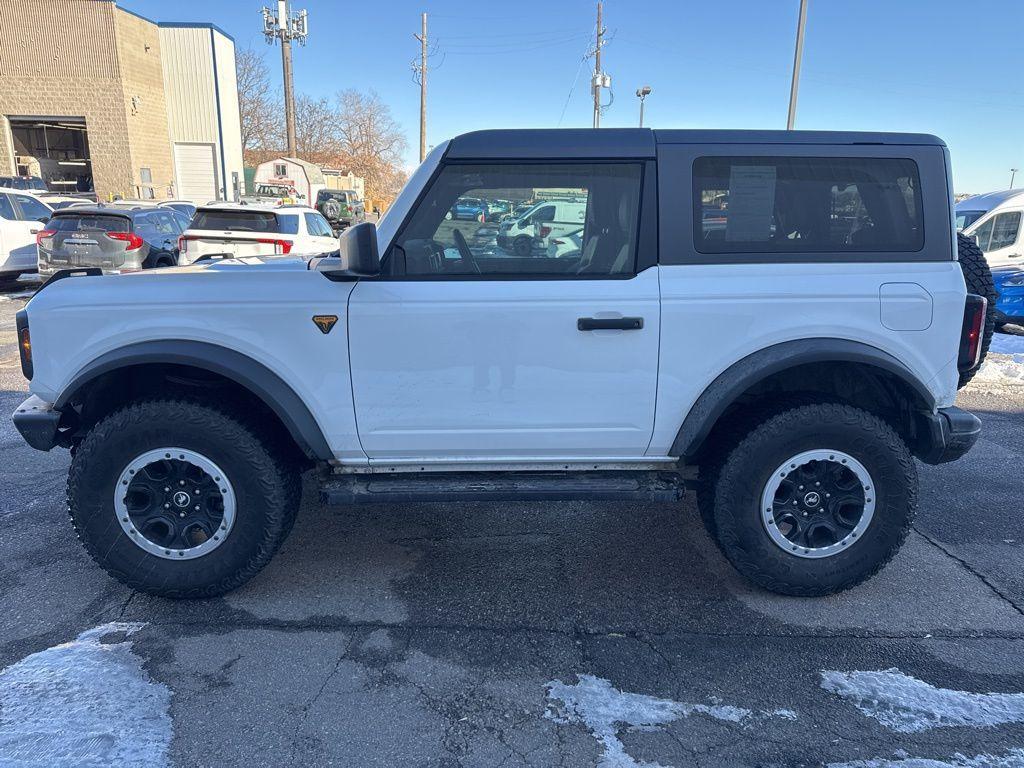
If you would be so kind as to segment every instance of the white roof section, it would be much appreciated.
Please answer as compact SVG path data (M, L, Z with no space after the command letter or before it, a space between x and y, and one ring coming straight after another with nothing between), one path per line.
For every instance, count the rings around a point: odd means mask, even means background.
M987 193L970 197L963 200L956 204L956 211L988 211L1015 200L1020 196L1020 202L1024 202L1024 188L1018 188Z

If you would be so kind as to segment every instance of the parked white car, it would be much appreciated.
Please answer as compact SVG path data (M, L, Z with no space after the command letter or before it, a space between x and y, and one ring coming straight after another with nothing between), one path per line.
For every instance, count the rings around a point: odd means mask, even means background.
M502 222L497 239L498 246L512 251L518 256L529 256L536 244L542 249L547 249L547 240L549 236L563 234L583 226L586 210L586 202L574 201L540 201L518 218Z
M37 272L36 234L41 231L53 212L52 207L34 195L0 188L0 287L4 287L15 282L23 274Z
M1022 219L1024 215L1024 190L1010 190L1005 193L994 193L962 201L957 207L956 215L958 227L961 219L967 220L975 210L981 213L963 229L964 234L975 239L984 254L990 268L1009 267L1024 268L1024 245L1021 241ZM972 202L974 206L993 204L986 211L979 207L962 209L963 204Z
M273 207L223 203L198 207L189 228L179 238L179 265L192 264L203 256L226 254L240 257L261 256L306 255L311 256L337 251L338 241L326 219L316 210L303 206Z
M547 258L566 258L572 256L579 256L582 250L583 226L572 231L556 236L549 237L547 248Z

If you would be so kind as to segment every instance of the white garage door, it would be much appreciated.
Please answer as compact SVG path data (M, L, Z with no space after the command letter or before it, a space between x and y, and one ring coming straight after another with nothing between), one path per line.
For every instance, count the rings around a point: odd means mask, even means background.
M174 155L179 197L201 204L209 202L217 199L217 179L215 147L211 144L174 143Z

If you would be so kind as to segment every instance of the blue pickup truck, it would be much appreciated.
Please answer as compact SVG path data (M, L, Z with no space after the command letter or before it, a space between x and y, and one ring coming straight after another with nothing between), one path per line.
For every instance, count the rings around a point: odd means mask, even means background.
M459 220L486 221L489 212L487 202L479 198L463 197L457 200L451 209L449 218Z

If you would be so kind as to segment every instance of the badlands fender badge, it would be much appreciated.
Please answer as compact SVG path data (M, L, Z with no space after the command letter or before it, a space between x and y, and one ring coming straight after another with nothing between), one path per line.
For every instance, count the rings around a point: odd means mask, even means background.
M338 315L316 315L311 318L322 333L326 335L332 330L338 319Z

